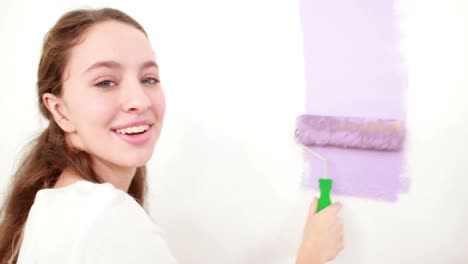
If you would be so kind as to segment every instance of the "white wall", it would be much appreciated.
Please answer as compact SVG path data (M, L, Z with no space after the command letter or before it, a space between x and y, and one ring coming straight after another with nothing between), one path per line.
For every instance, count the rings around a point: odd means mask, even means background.
M301 150L294 144L293 134L296 115L303 114L305 88L298 3L294 1L93 1L92 8L108 5L124 10L137 19L148 31L162 69L161 75L168 105L165 127L150 165L151 213L165 230L167 240L180 263L293 263L308 205L314 194L299 188L303 165ZM466 39L461 39L462 25L466 25L466 7L441 0L436 3L424 2L424 9L415 0L401 5L410 18L403 21L407 38L405 48L410 69L410 82L407 97L409 126L407 163L412 185L409 193L401 196L397 203L388 203L345 197L333 197L344 204L343 216L346 230L346 248L334 263L464 263L467 258L468 230L465 224L468 213L468 203L464 202L468 167L468 108L465 104L468 94ZM84 1L49 1L46 5L37 1L24 0L0 2L0 79L3 83L0 98L3 123L0 132L0 190L5 189L23 146L41 126L35 96L36 71L43 36L63 12L75 7L91 6Z

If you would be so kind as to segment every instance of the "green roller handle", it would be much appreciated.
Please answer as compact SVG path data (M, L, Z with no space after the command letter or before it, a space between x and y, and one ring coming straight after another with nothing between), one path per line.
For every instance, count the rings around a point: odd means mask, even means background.
M331 204L330 192L332 188L333 180L329 179L319 179L320 196L319 199L318 203L317 212L319 212Z

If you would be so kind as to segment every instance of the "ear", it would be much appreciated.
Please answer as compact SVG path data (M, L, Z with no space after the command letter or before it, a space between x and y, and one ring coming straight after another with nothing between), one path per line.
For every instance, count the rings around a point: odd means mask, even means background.
M75 129L71 121L68 116L67 110L61 98L59 98L53 94L49 93L45 93L42 97L42 100L44 104L52 115L56 123L66 132L73 132L76 130Z

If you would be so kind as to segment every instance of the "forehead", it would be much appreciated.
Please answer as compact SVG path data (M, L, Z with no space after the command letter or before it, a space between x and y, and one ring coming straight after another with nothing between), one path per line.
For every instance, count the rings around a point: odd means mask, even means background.
M128 67L139 67L141 63L150 60L155 60L155 55L146 36L138 29L130 25L115 21L106 21L90 27L84 34L81 42L72 48L70 58L67 67L72 73L78 71L83 71L92 64L98 61L106 61L111 60L116 61Z

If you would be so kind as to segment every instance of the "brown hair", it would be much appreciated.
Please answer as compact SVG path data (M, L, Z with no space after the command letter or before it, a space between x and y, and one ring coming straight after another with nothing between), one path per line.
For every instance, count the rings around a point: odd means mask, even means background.
M49 92L59 97L62 93L63 73L64 69L69 59L71 48L79 43L85 31L95 24L110 20L114 20L133 26L147 35L142 26L128 15L118 10L109 8L101 9L80 9L71 11L64 14L45 36L38 72L38 80L37 84L39 105L42 115L49 120L49 125L38 137L33 140L29 150L23 158L15 174L3 207L0 212L0 263L16 263L22 238L24 227L31 207L38 191L45 188L52 188L65 168L69 169L86 180L96 183L102 182L93 170L91 157L88 153L68 146L65 141L65 133L55 122L42 101L42 95ZM145 166L138 168L129 188L128 193L143 207L147 187Z

